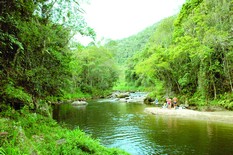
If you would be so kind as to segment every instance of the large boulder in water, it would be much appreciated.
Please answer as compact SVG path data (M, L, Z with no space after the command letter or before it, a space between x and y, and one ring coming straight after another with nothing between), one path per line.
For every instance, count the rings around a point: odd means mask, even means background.
M82 105L86 105L89 104L85 101L75 101L71 103L71 105L76 106Z

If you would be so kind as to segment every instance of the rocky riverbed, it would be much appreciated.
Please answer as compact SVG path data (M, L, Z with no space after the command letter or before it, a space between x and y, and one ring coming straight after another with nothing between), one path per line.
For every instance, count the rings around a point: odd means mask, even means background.
M114 92L109 98L109 100L116 101L131 103L144 103L144 101L147 97L149 93L145 92Z

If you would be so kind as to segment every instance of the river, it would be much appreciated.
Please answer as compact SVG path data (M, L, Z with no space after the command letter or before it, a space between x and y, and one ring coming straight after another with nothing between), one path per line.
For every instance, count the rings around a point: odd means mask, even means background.
M57 121L66 123L69 128L79 128L92 137L100 140L100 143L107 147L114 147L122 149L133 155L158 155L162 154L167 155L208 155L206 154L215 155L229 155L233 154L233 124L228 124L212 122L208 122L208 120L193 120L182 118L177 118L170 116L157 116L145 113L144 110L148 105L132 103L126 103L102 101L89 101L88 106L77 106L75 107L69 104L56 105L54 108L53 116Z

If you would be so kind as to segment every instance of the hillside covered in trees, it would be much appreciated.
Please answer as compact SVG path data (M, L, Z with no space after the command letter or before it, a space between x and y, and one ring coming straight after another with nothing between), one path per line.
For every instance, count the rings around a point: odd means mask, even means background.
M127 60L128 58L132 57L135 53L136 52L141 51L145 46L151 36L151 34L155 31L156 27L157 24L155 24L138 33L130 37L119 40L108 40L108 42L103 46L105 47L110 50L111 50L115 57L115 61L120 65L124 64Z
M118 150L103 148L99 143L86 138L80 130L70 131L61 127L51 119L51 104L62 100L99 97L105 96L109 94L119 78L128 86L151 92L151 97L161 99L167 96L171 97L177 96L181 102L199 106L219 105L232 110L233 104L233 0L187 0L179 14L164 19L134 36L120 40L110 40L103 47L92 43L87 46L82 45L72 38L77 34L90 37L94 39L96 35L94 30L88 26L83 17L83 11L78 1L72 0L39 0L27 1L1 0L0 5L0 74L0 136L7 136L4 140L0 139L0 154L39 154L43 151L48 154L52 151L59 154L66 154L68 150L73 153L120 154L127 154ZM65 137L68 139L67 144L60 147L55 139L59 140ZM119 71L123 66L125 72L123 76ZM60 149L53 150L56 146ZM53 132L52 136L48 134Z
M179 96L182 102L187 102L194 105L221 105L232 110L233 106L232 94L233 90L233 26L233 0L216 0L212 1L206 0L188 0L183 6L179 14L175 16L167 18L158 23L155 30L146 44L144 48L139 51L134 51L134 56L127 61L127 68L125 72L126 80L128 84L137 87L142 86L154 92L152 96L160 98L167 96Z
M0 58L1 64L0 69L1 109L6 105L10 105L16 107L27 105L33 109L37 109L49 101L54 101L72 98L79 98L85 96L102 96L110 92L120 75L119 69L122 65L126 67L125 74L125 81L129 86L138 87L142 87L152 92L152 96L160 98L164 96L179 96L183 102L188 102L193 104L206 105L213 101L228 108L232 108L233 75L232 32L232 0L211 1L205 0L189 0L183 6L179 14L174 16L169 17L149 27L136 35L120 40L110 40L103 46L96 45L93 43L85 47L78 43L73 42L73 36L78 33L85 36L89 36L95 39L95 33L93 29L87 26L83 18L82 9L77 1L35 1L26 3L22 1L3 1L1 6L0 31L1 35L0 39L1 47Z

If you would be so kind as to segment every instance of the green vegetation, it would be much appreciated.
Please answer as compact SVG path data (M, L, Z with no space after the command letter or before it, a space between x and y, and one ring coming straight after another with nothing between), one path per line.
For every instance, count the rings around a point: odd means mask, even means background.
M118 78L118 69L113 59L113 55L110 51L103 47L89 46L88 47L74 51L73 57L74 55L74 60L70 62L72 67L72 71L74 71L72 75L72 79L73 83L71 87L69 87L75 90L80 89L81 91L82 92L91 94L95 96L99 96L103 95L108 94L109 90L113 87L114 83Z
M142 31L135 35L119 40L108 40L104 47L105 47L113 52L115 56L115 60L118 64L122 65L131 57L137 53L137 52L142 50L148 41L152 33L155 31L157 24L155 24L151 26Z
M58 126L51 118L51 102L70 99L100 97L108 95L112 90L142 90L151 92L151 96L161 99L165 96L177 96L181 101L200 106L222 106L228 109L233 109L233 32L232 28L233 22L233 0L189 0L183 5L182 9L178 15L166 18L134 36L116 41L110 41L104 46L98 46L92 43L85 47L74 41L73 36L78 34L95 38L95 33L93 29L87 26L82 14L83 10L78 2L74 0L50 0L17 1L9 0L2 0L0 7L0 110L2 118L0 120L0 133L8 132L7 135L0 135L1 141L0 154L70 154L74 153L99 154L117 154L114 149L106 149L78 130L69 130ZM57 142L65 140L61 145ZM29 110L25 110L27 106Z
M127 63L126 75L126 79L129 84L137 86L154 87L153 95L154 95L161 99L164 96L179 96L181 102L187 102L194 105L216 105L216 101L218 101L218 105L224 106L226 108L233 109L233 104L232 95L233 87L232 83L233 77L233 49L232 38L233 34L232 27L232 12L233 4L232 0L223 1L195 0L190 0L184 4L181 11L177 17L170 17L165 19L158 24L155 31L146 45L145 48L133 56Z
M30 113L28 108L24 107L20 112L16 111L12 109L9 109L1 113L0 124L0 154L9 154L13 155L26 154L79 154L86 155L90 154L103 155L123 155L128 153L114 148L107 148L101 145L98 140L94 140L83 132L78 129L71 130L65 127L60 126L53 120L49 117L45 117L37 113Z
M32 1L28 2L20 1L3 1L1 6L0 19L0 25L1 29L0 34L0 60L1 64L0 77L1 78L0 89L1 94L0 99L2 103L16 107L27 105L33 109L38 109L40 100L53 100L53 101L66 99L70 97L95 96L101 96L106 94L112 87L118 76L118 70L113 60L112 53L103 47L90 46L84 47L76 43L70 42L71 38L76 34L80 34L90 36L94 38L95 34L91 28L87 27L85 22L82 17L81 10L79 4L74 1L51 1L49 2L45 1ZM64 9L64 7L72 7L70 10ZM76 9L80 12L72 12Z
M74 35L79 34L95 38L95 32L83 21L82 9L77 1L73 0L54 0L48 1L46 0L22 1L2 0L0 7L0 109L1 114L0 125L0 133L4 133L0 137L0 154L123 154L122 152L100 146L98 142L93 140L78 129L74 130L63 128L50 119L52 111L51 102L56 102L60 100L82 98L90 98L94 96L101 96L107 94L114 84L118 76L116 64L114 65L112 53L104 47L97 47L93 45L85 47L77 43L71 42ZM17 111L23 108L28 107L32 113L25 110ZM58 140L65 140L64 144L59 144ZM4 135L5 131L9 134Z

